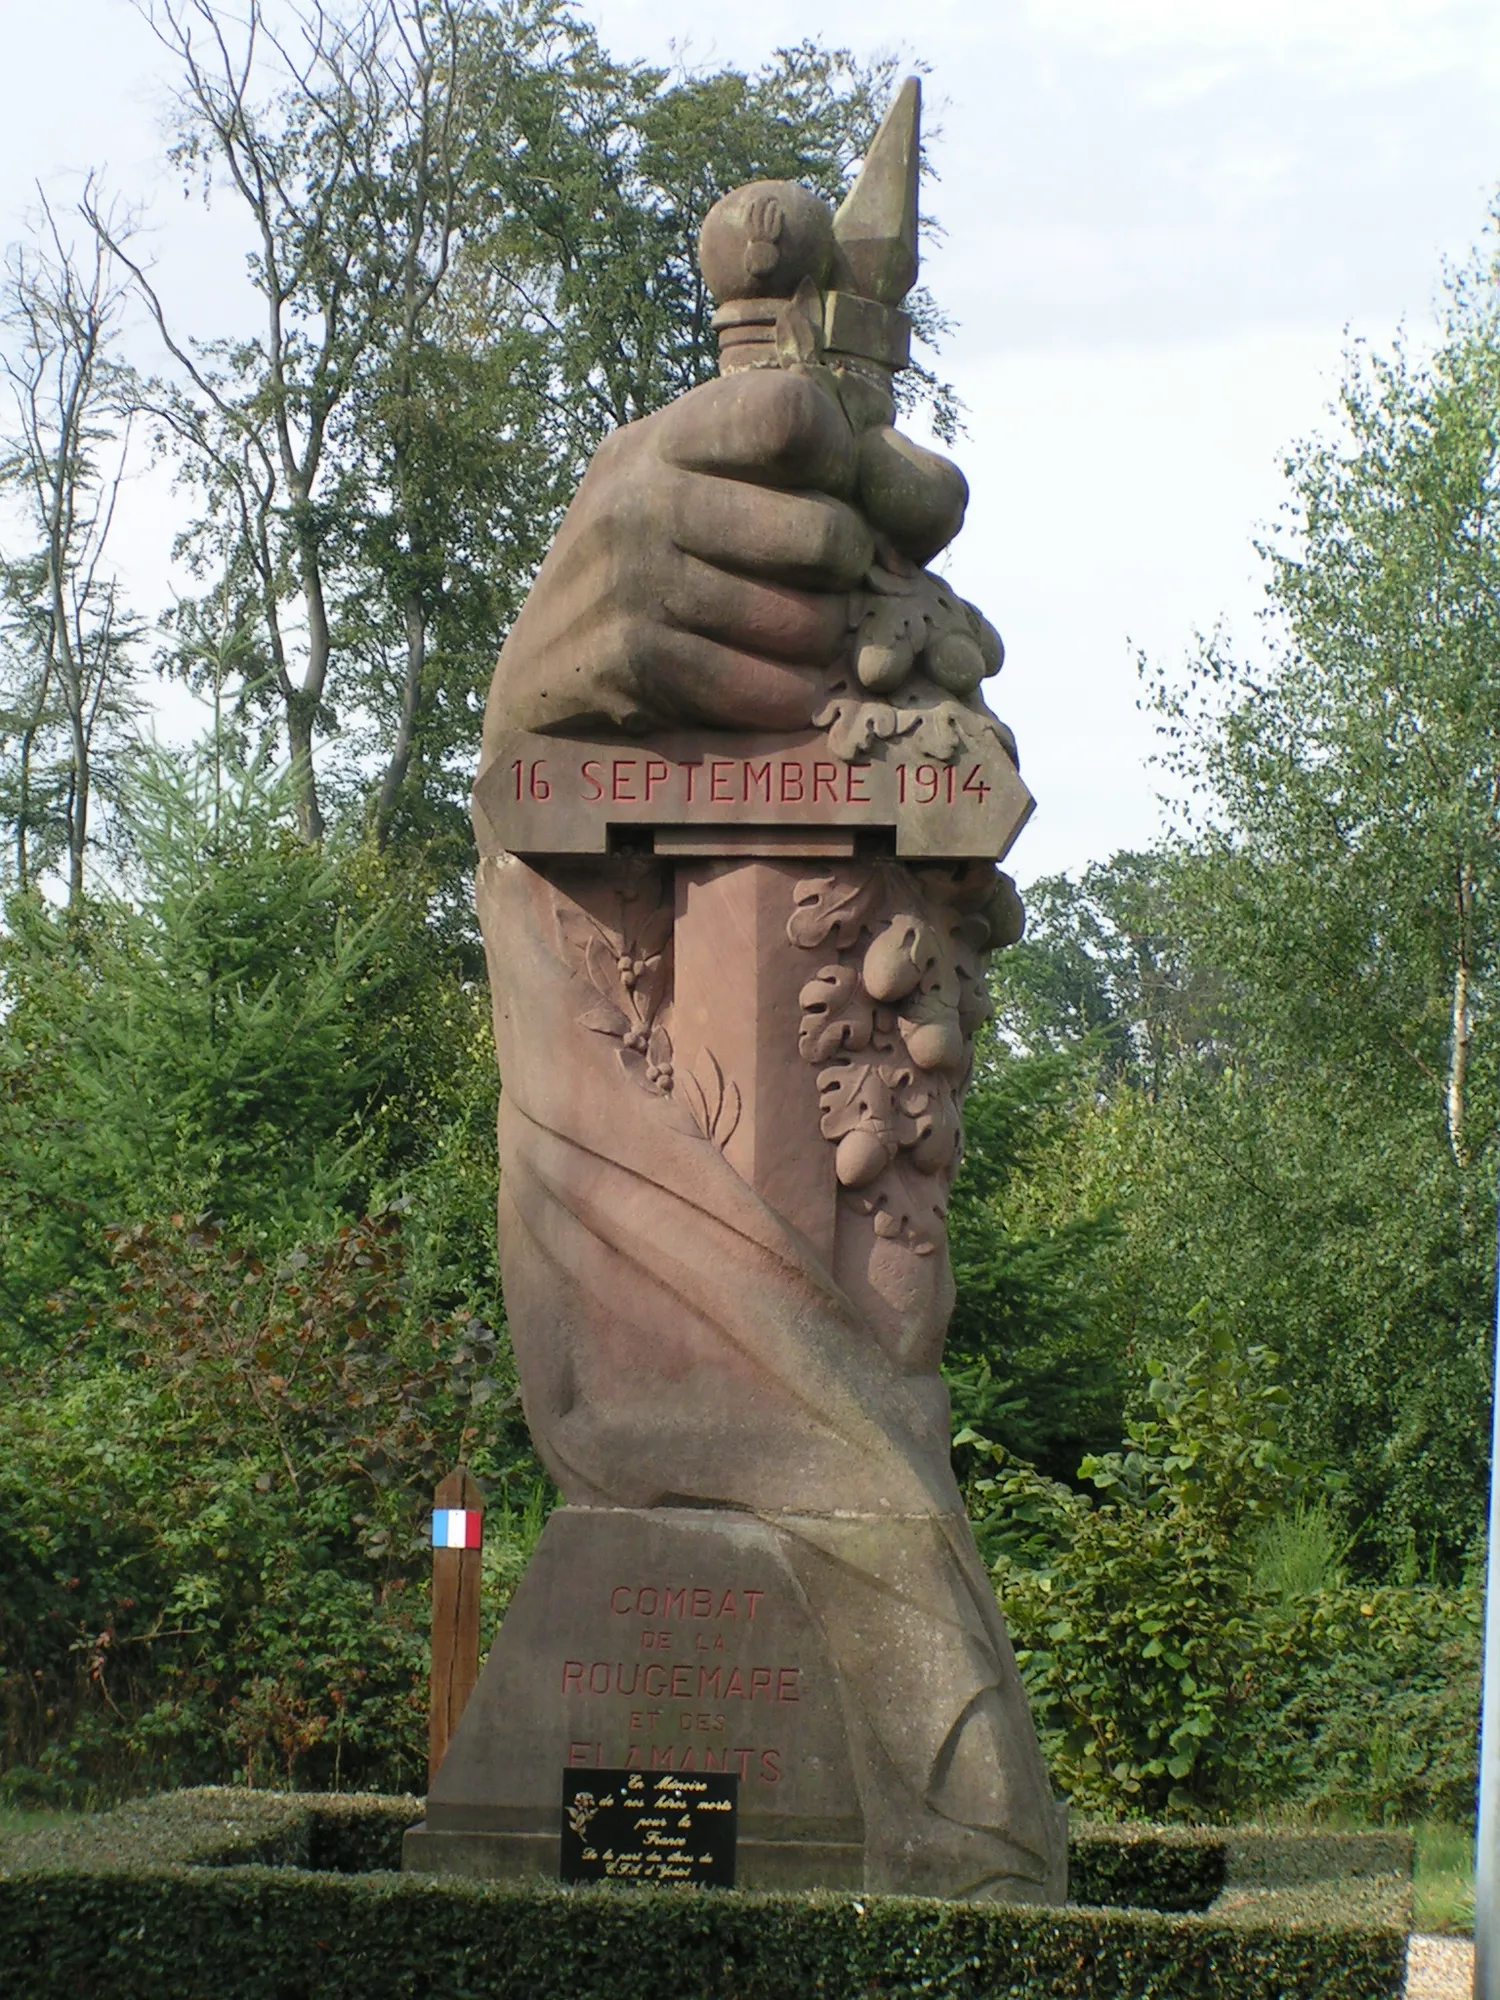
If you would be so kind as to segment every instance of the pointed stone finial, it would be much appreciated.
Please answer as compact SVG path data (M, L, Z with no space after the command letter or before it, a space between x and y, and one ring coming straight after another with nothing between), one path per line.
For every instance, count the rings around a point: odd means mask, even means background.
M894 308L914 285L918 271L918 186L920 167L920 80L908 76L883 119L855 184L834 217L836 287Z

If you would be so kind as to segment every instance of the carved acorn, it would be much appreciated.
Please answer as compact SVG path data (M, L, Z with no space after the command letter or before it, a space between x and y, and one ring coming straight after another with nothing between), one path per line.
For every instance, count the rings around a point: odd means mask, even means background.
M865 1186L878 1177L890 1163L893 1152L870 1127L862 1126L845 1134L838 1142L835 1155L835 1170L840 1185L852 1188Z
M916 993L901 1007L899 1026L903 1042L913 1063L923 1070L958 1072L964 1068L967 1058L964 1036L955 1006L939 992Z
M926 1070L957 1071L963 1068L966 1055L962 1032L955 1013L945 1009L943 1016L934 1019L911 1021L903 1016L901 1026L904 1041L914 1063Z
M976 639L967 630L951 627L934 636L926 649L925 666L931 677L948 692L961 696L972 693L979 685L986 672L984 656Z
M956 1167L961 1148L962 1134L956 1107L950 1095L942 1093L930 1097L928 1111L921 1121L921 1131L911 1150L912 1163L923 1173L937 1173Z
M917 917L901 916L892 921L872 942L866 953L862 970L863 985L876 1001L889 1004L905 999L935 964L938 954L938 941L930 926Z
M854 650L855 673L862 686L874 693L891 693L906 680L927 637L927 621L919 608L909 600L878 596L872 598L860 623Z

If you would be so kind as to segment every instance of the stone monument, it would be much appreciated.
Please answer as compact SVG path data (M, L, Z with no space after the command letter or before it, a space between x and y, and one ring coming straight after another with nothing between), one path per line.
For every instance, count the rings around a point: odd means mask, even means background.
M1003 659L995 630L926 567L960 529L968 491L959 470L894 428L893 376L909 359L905 298L917 275L918 83L907 81L838 215L800 185L757 182L720 200L703 225L699 253L721 346L720 377L607 439L592 462L498 660L473 810L500 1074L500 1245L508 1316L531 1435L562 1493L407 1845L407 1866L508 1877L557 1875L563 1770L736 1773L739 1882L1060 1902L1066 1845L1010 1647L950 1470L948 1399L937 1368L954 1295L944 1225L989 951L1020 936L1019 899L997 865L1031 810L1011 737L977 692Z

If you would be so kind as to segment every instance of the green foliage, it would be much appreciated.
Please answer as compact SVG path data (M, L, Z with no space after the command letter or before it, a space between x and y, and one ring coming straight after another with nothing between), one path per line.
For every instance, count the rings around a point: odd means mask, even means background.
M290 82L268 39L218 13L219 47L175 17L158 25L179 66L174 164L238 207L262 253L248 261L240 324L200 348L186 341L136 265L172 369L150 400L193 497L179 540L200 592L177 612L169 663L202 686L225 658L215 634L232 629L237 706L275 719L292 758L302 834L315 838L329 820L368 817L378 843L424 854L452 892L473 861L465 807L492 661L587 460L607 432L648 413L715 372L712 307L694 263L698 227L715 199L746 179L792 176L838 199L884 108L895 66L804 42L755 69L668 71L613 59L567 0L403 0L395 7L341 14L337 34L309 29L307 62ZM926 370L915 392L951 430L955 400ZM918 330L934 338L942 318L922 297ZM341 738L331 769L311 748Z
M1436 1822L1418 1828L1416 1840L1414 1928L1425 1933L1472 1932L1474 1919L1475 1858L1473 1834L1467 1827Z
M1094 1262L1092 1336L1102 1356L1174 1353L1193 1305L1207 1295L1232 1310L1243 1342L1275 1348L1290 1401L1287 1442L1302 1456L1336 1466L1349 1477L1350 1563L1358 1573L1397 1575L1412 1545L1443 1579L1457 1580L1482 1518L1485 1472L1474 1415L1487 1399L1494 1268L1487 1158L1458 1167L1441 1120L1388 1070L1331 1057L1311 1023L1299 1040L1273 1040L1249 1019L1256 962L1248 936L1232 981L1220 968L1219 935L1244 907L1228 884L1220 904L1194 854L1159 855L1148 897L1139 856L1093 870L1081 887L1046 888L1032 933L997 968L1001 1032L1036 1052L1080 1050L1073 1029L1086 1018L1100 1056L1090 1088L1076 1093L1050 1156L1070 1163L1052 1184L1058 1220L1086 1219L1106 1204L1117 1228ZM1055 987L1094 996L1061 1008L1049 1029L1046 997Z
M0 1286L9 1338L41 1336L44 1303L70 1282L102 1268L105 1228L183 1211L250 1227L261 1241L289 1243L398 1196L420 1201L419 1261L436 1302L499 1311L491 1222L495 1080L483 991L465 981L467 946L431 928L421 874L391 866L368 848L314 850L295 837L286 782L261 768L235 769L212 746L188 758L144 754L123 793L122 814L131 834L131 897L96 898L81 916L62 919L36 897L15 900L0 955L5 1006L0 1022Z
M1031 1055L1095 1049L1094 1090L1075 1095L1064 1139L1075 1163L1055 1210L1064 1224L1109 1209L1118 1227L1096 1262L1092 1334L1102 1358L1179 1353L1189 1310L1206 1296L1232 1313L1242 1345L1275 1348L1289 1402L1288 1446L1348 1475L1342 1562L1353 1577L1459 1582L1481 1527L1487 1470L1478 1413L1488 1404L1494 1281L1495 1134L1500 1078L1492 1027L1500 857L1494 807L1496 565L1500 278L1488 252L1455 281L1436 352L1351 357L1334 428L1290 454L1284 520L1266 545L1271 595L1264 653L1243 659L1216 635L1182 675L1151 675L1164 759L1179 784L1179 833L1171 843L1032 888L1028 935L996 968L999 1025L1006 1042Z
M1201 1345L1184 1364L1152 1367L1147 1410L1133 1423L1122 1452L1086 1458L1079 1472L1104 1495L1097 1505L1001 1461L1001 1484L978 1496L1008 1517L1019 1499L1033 1531L1050 1526L1056 1553L1042 1566L1018 1560L1010 1524L995 1562L999 1590L1058 1782L1083 1806L1155 1811L1203 1810L1220 1801L1234 1756L1256 1637L1244 1549L1248 1527L1298 1491L1302 1477L1277 1442L1285 1395L1269 1376L1272 1358L1256 1350L1241 1355L1228 1329L1200 1319Z
M1118 1453L1085 1459L1079 1473L1103 1496L1094 1504L970 1433L962 1441L991 1468L971 1476L966 1497L1014 1639L1055 1781L1081 1806L1110 1813L1220 1814L1283 1805L1331 1818L1461 1818L1473 1809L1479 1652L1478 1590L1411 1585L1357 1588L1344 1583L1340 1566L1345 1547L1326 1476L1315 1484L1284 1448L1287 1395L1275 1382L1272 1355L1239 1348L1229 1329L1199 1315L1199 1346L1184 1360L1152 1366L1147 1404Z
M496 1562L509 1532L535 1539L534 1469L517 1417L512 1364L504 1341L465 1311L436 1322L413 1313L398 1216L385 1215L288 1254L264 1256L205 1223L123 1230L112 1235L114 1298L57 1357L9 1372L0 1431L0 1555L8 1580L0 1621L0 1683L11 1753L4 1784L11 1797L67 1798L139 1784L144 1775L389 1785L426 1768L428 1514L436 1478L463 1458L502 1495L516 1481L513 1512L500 1504L491 1523Z
M1481 1620L1480 1591L1474 1583L1457 1590L1421 1585L1326 1589L1265 1611L1253 1702L1259 1723L1238 1750L1238 1783L1246 1798L1294 1800L1314 1813L1404 1824L1430 1818L1462 1823L1472 1818L1476 1796Z
M911 1898L637 1889L510 1889L463 1879L305 1872L393 1859L387 1843L416 1813L416 1800L292 1799L241 1794L187 1793L62 1832L0 1843L0 1977L16 1995L107 1990L124 2000L161 1992L212 1992L231 2000L276 1994L361 1995L372 1990L459 1998L477 1992L535 2000L607 1992L616 2000L670 1991L686 2000L862 2000L869 1994L1022 2000L1083 1992L1142 2000L1233 1991L1252 2000L1368 2000L1402 1991L1406 1922L1400 1894L1357 1896L1362 1884L1326 1881L1297 1897L1259 1895L1247 1909L1170 1917L1123 1909L1056 1910ZM1114 1842L1113 1878L1130 1887Z
M1071 1134L1080 1100L1093 1092L1092 1050L1009 1056L992 1036L981 1041L965 1110L964 1158L949 1203L948 1226L957 1295L943 1363L959 1431L970 1428L1055 1472L1072 1471L1081 1453L1118 1437L1125 1359L1101 1340L1105 1256L1118 1228L1104 1195L1079 1188L1072 1175ZM955 1447L961 1474L968 1468L968 1447Z

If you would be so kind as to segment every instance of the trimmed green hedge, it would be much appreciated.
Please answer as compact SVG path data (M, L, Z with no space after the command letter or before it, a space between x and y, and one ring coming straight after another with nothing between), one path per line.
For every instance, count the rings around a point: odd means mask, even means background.
M1309 1890L1316 1884L1374 1879L1410 1883L1414 1862L1414 1839L1409 1832L1310 1833L1252 1828L1222 1829L1083 1822L1072 1829L1069 1846L1069 1894L1073 1903L1183 1912L1207 1910L1225 1891Z
M420 1801L214 1791L181 1794L0 1841L0 1990L11 2000L100 1995L113 2000L479 2000L856 2000L1066 2000L1083 1994L1116 2000L1390 2000L1402 1992L1405 1928L1398 1875L1369 1875L1353 1922L1349 1880L1298 1888L1243 1886L1204 1914L952 1904L926 1899L634 1889L523 1889L390 1872L333 1873L391 1858L401 1830L420 1815ZM1234 1835L1167 1836L1148 1828L1136 1842L1115 1831L1082 1831L1074 1856L1110 1856L1120 1879L1130 1847L1153 1853L1153 1879L1207 1887L1211 1854L1225 1867Z

